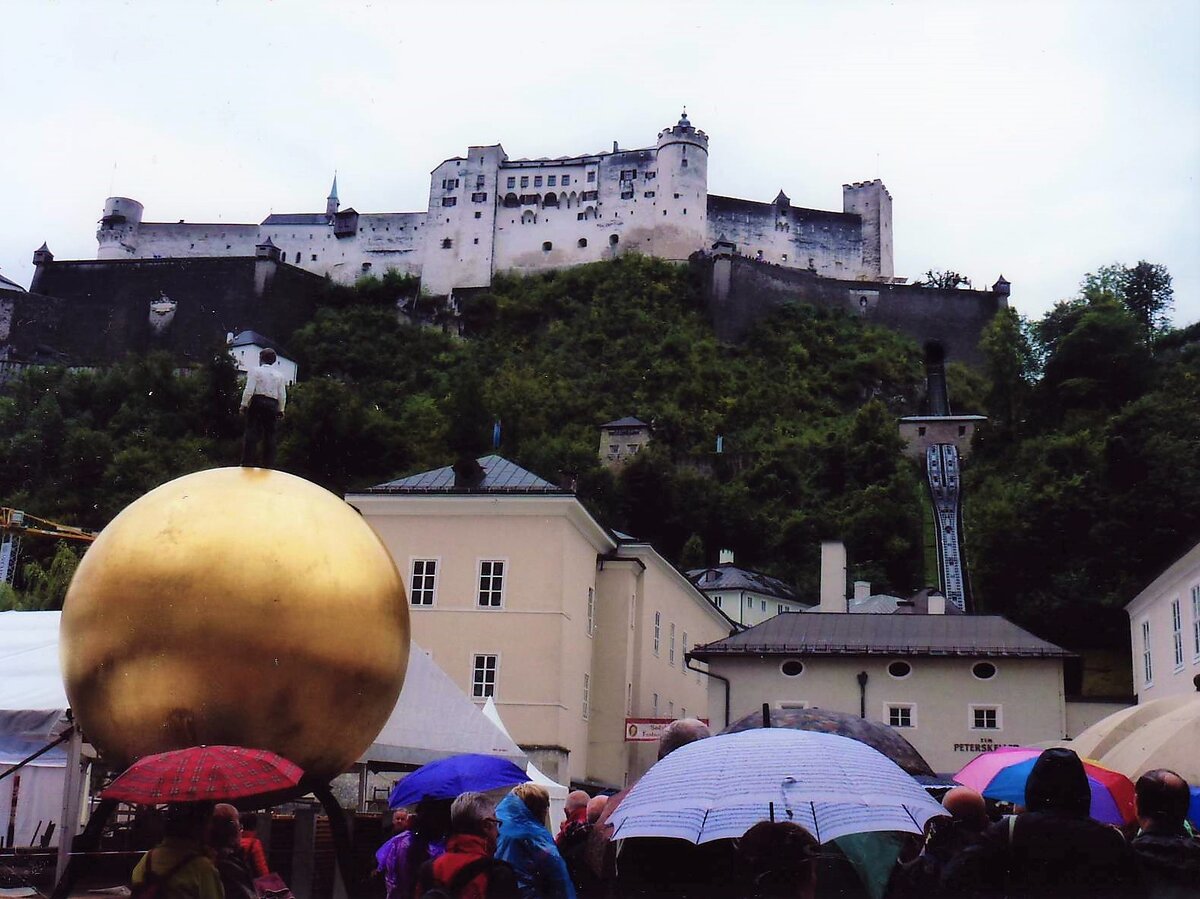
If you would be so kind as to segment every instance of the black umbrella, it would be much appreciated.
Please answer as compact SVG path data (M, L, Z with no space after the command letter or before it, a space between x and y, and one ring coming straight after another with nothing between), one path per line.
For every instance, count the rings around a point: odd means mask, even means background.
M858 740L881 752L911 775L933 776L934 772L916 749L892 727L851 714L818 708L793 708L789 709L771 709L769 726L835 734ZM733 733L763 727L763 713L756 712L735 721L723 733Z

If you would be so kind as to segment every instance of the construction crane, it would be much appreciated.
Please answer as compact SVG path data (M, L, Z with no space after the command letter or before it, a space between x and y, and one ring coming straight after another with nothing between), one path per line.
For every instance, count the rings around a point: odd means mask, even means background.
M14 578L22 539L27 536L36 536L90 543L96 539L96 532L60 523L28 514L22 511L4 507L0 507L0 576L0 583L12 584Z

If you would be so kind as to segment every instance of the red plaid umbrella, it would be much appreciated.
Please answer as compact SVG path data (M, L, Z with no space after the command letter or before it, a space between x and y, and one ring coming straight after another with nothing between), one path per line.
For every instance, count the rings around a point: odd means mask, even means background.
M217 745L186 748L143 757L114 780L101 794L102 798L142 804L197 801L226 801L284 790L297 786L303 774L297 765L270 751L232 746Z

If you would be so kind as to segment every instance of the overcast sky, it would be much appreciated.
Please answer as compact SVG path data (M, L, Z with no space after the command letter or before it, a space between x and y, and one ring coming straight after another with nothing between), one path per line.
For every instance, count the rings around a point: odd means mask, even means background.
M259 222L270 212L321 211L335 167L343 205L367 212L424 210L431 168L470 145L501 142L510 156L555 156L650 145L686 104L691 121L710 135L709 192L768 202L781 187L797 206L841 210L841 184L881 176L894 198L895 274L915 278L930 268L959 270L982 288L1003 273L1013 284L1013 304L1030 317L1074 293L1083 274L1109 262L1166 264L1176 284L1176 325L1200 320L1200 0L1103 2L792 0L785 2L495 2L411 3L297 0L226 2L0 0L5 39L0 57L0 172L10 199L0 223L0 273L28 287L33 250L46 240L58 259L95 258L95 225L108 194L141 200L147 221Z

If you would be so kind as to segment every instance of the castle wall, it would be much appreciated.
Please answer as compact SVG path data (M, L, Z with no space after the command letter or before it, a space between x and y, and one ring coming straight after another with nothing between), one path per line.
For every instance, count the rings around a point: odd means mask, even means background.
M710 304L715 328L720 339L736 342L774 309L790 303L802 303L859 316L869 323L906 334L922 346L935 342L944 349L946 361L981 366L984 360L977 346L981 333L997 311L1005 306L1008 297L991 291L948 290L887 283L828 279L811 273L735 256L718 258L695 257L708 284L710 297L721 297ZM714 273L728 272L728 284L714 282Z
M98 258L115 259L148 258L189 258L219 256L253 256L255 245L258 241L258 226L246 224L143 223L108 228L102 227L98 235L101 250L98 254Z
M708 247L722 236L737 245L739 255L794 269L810 270L825 277L853 279L878 277L878 271L864 263L862 218L858 215L799 208L710 195L708 199Z
M252 329L286 345L294 330L311 320L324 279L295 267L252 257L52 262L38 266L36 277L39 292L14 298L11 331L4 347L12 358L32 359L48 351L75 364L102 364L116 361L128 352L167 351L181 364L202 361L215 346L223 345L228 332ZM173 319L160 335L149 324L149 304L164 294L177 303ZM265 266L272 270L269 279L256 277Z
M339 283L350 283L365 275L382 275L390 268L405 274L419 275L421 270L421 238L426 216L422 213L365 213L357 215L357 228L347 236L338 235L322 214L308 217L321 220L307 223L272 222L270 216L258 229L257 244L269 238L281 251L283 261L321 275L327 275Z

